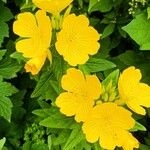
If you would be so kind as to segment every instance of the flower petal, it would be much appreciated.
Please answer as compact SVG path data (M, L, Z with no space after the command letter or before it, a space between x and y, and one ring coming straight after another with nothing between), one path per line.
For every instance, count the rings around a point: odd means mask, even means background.
M72 68L71 68L67 70L67 74L63 76L61 81L62 87L63 89L69 91L69 92L78 93L83 93L81 92L85 91L85 85L86 87L85 83L85 79L83 73L79 70Z
M86 86L88 95L90 95L88 96L92 98L90 99L98 99L100 96L102 92L101 85L100 81L99 80L96 75L87 75L86 77L86 81L87 85Z
M13 25L13 29L14 33L22 37L30 37L37 32L37 28L36 19L34 15L32 13L28 12L26 12L19 14L17 17L17 21L15 21Z
M57 15L59 13L69 5L73 0L32 0L32 1L35 5L41 9L51 13L55 15Z
M31 72L33 76L34 75L38 74L38 73L41 69L44 64L45 61L47 56L46 54L38 57L31 58L28 62L27 60L27 63L25 64L25 68L26 72Z
M60 107L60 111L67 116L72 116L76 114L76 110L78 109L79 103L78 105L78 100L73 94L68 92L63 92L65 93L62 93L57 97L56 102L55 102L58 107Z

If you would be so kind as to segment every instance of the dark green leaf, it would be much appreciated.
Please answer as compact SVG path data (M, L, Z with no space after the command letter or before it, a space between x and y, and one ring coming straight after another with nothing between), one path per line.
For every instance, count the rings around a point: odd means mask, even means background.
M88 12L92 13L90 12L96 11L107 12L111 10L113 6L113 1L111 0L90 0Z
M101 36L102 39L107 37L111 34L112 34L115 28L115 24L110 24L106 26L102 34L102 38Z
M0 90L1 88L0 93L0 116L4 117L6 120L10 121L11 115L11 113L12 103L8 97L9 95L10 97L13 93L17 92L16 88L9 83L5 82L2 81L2 78L0 78Z
M75 126L72 131L69 138L68 139L68 140L63 149L64 150L68 150L72 149L77 145L85 138L82 131L81 127L79 124Z
M91 57L85 65L86 68L87 66L87 69L91 72L98 72L103 71L114 68L115 67L117 66L113 63L105 59Z
M49 72L44 72L41 76L33 92L31 96L32 98L41 96L42 95L47 91L50 84L50 80L52 79L52 74Z

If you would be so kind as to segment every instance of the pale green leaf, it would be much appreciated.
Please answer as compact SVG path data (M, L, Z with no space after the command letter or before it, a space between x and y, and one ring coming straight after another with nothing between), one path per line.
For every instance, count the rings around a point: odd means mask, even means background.
M5 136L4 138L0 140L0 150L2 150L3 147L5 143L6 139Z
M150 50L150 20L147 19L147 17L146 13L142 13L142 14L136 16L136 18L132 20L129 24L123 27L123 30L127 32L132 39L136 41L135 42L140 45L140 49L143 50Z
M147 12L148 16L147 19L150 19L150 7L147 8Z

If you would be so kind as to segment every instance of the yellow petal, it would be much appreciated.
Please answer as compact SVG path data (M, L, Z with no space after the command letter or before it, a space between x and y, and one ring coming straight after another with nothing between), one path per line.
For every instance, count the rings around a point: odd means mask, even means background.
M146 112L142 106L146 107L150 107L150 86L146 85L148 84L142 83L141 84L140 80L142 76L141 73L139 69L135 69L135 67L130 67L126 69L125 69L121 75L120 74L118 85L119 92L120 96L120 99L125 103L126 103L129 108L135 112L139 114L144 115L146 114Z
M57 97L56 102L55 102L58 107L60 107L60 111L67 116L72 116L76 114L76 110L77 110L79 103L78 105L78 101L77 99L73 94L68 92L63 92L65 93L62 93Z
M42 45L43 50L45 46L45 49L48 49L50 45L52 34L52 27L50 19L47 15L46 17L46 13L44 11L41 10L37 11L36 16L36 17L40 34L40 38Z
M137 139L133 137L131 133L128 133L128 135L126 139L123 141L127 141L128 142L124 142L123 146L122 146L124 150L133 150L135 148L139 148L139 143Z
M128 107L133 111L139 114L143 115L147 114L146 113L145 109L136 102L136 100L131 100L133 101L128 101L127 104Z
M59 13L69 5L73 0L32 0L32 1L35 5L41 9L51 13L55 15L57 15Z
M17 16L17 20L15 21L13 25L13 29L14 33L22 37L30 37L37 32L37 28L36 19L32 13L28 12L23 12L25 13L22 13Z
M86 87L85 83L85 79L83 73L81 71L74 68L71 68L67 70L67 74L63 76L61 81L62 87L63 89L69 91L69 92L78 93L82 93L85 89L85 85Z
M30 58L34 57L32 58L42 55L43 52L40 51L37 42L38 44L39 39L38 41L38 35L37 37L28 39L19 40L16 44L16 49L17 51L22 53L24 57Z
M86 86L88 95L90 95L88 96L92 98L90 99L95 99L95 100L99 98L102 92L101 84L99 80L96 75L87 75L86 78L86 83L87 85Z

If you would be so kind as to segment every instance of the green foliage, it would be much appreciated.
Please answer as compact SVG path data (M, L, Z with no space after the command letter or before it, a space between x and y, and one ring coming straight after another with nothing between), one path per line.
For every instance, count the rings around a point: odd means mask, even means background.
M3 147L6 140L5 136L4 138L0 140L0 150L2 150Z
M107 12L111 10L113 6L113 1L111 0L90 0L89 7L88 11L91 12L99 10L99 11L103 12Z
M9 37L9 28L6 22L8 22L11 18L12 20L13 16L9 8L3 6L5 5L0 1L0 47L3 41L4 37ZM6 3L6 0L2 1Z
M103 71L114 68L117 66L115 64L105 59L103 59L96 57L91 57L88 61L84 66L88 71L92 73L93 72L98 72Z
M67 69L71 67L67 63L56 51L54 43L56 40L56 34L54 31L50 49L52 53L52 64L47 60L44 66L39 74L35 76L26 73L23 68L25 63L28 59L24 57L21 53L17 52L15 46L15 42L18 37L13 32L13 22L19 12L24 12L28 11L34 13L37 11L31 0L0 0L0 122L1 126L0 131L0 149L5 150L90 150L103 150L100 146L98 142L92 144L87 142L82 131L82 123L76 123L73 117L68 117L62 114L55 104L55 101L59 94L63 91L61 83L62 76L65 74ZM147 50L150 50L150 0L74 0L73 3L71 12L78 14L76 15L85 14L89 19L91 27L92 25L100 34L100 48L98 52L95 56L91 56L85 64L77 66L84 74L93 74L98 76L102 84L102 93L99 100L105 102L114 102L119 96L117 89L118 85L118 79L121 71L130 66L134 66L140 69L143 75L142 80L144 82L150 84L150 52ZM133 129L129 130L135 134L141 144L140 145L139 150L150 150L150 135L149 120L150 116L149 109L147 109L148 114L147 116L133 115L136 119L136 123ZM116 148L117 150L121 150L120 148ZM66 11L64 10L61 15Z
M17 91L16 88L9 83L3 81L2 77L0 77L0 89L1 87L0 96L0 116L4 117L6 120L10 121L11 117L11 113L12 103L10 99L9 100L9 96L10 96Z
M150 20L147 19L147 15L146 13L142 13L142 14L136 16L136 18L131 21L127 26L123 27L124 30L129 34L131 38L137 42L140 46L140 49L143 50L149 50L150 48L150 31L149 33Z

